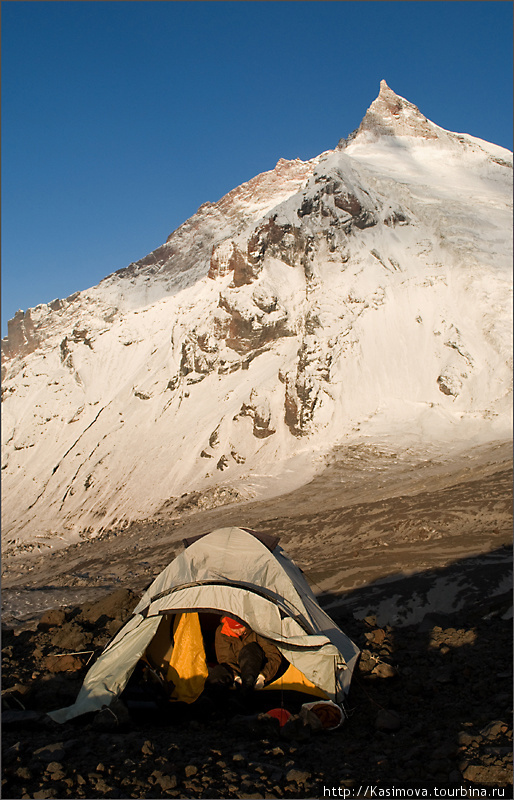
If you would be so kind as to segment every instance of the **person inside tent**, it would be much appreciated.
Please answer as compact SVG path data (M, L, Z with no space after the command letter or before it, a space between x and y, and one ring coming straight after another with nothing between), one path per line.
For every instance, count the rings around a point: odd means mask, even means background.
M244 690L260 689L267 683L271 682L279 669L282 659L281 653L273 644L256 633L248 626L228 616L223 616L215 634L215 648L218 664L210 669L207 684L211 686L220 687L241 686Z

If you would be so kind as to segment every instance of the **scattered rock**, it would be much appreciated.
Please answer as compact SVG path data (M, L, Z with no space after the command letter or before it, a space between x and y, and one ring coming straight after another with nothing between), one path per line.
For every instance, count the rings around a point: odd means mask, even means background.
M156 778L156 782L164 792L168 792L168 791L176 788L178 783L176 775L161 775Z
M480 731L482 737L490 740L494 739L502 733L506 732L509 726L505 722L496 720L490 723L486 726Z
M48 772L54 774L60 772L62 772L63 767L61 763L56 761L53 761L48 764L47 768L46 768Z
M66 672L76 672L81 670L84 665L80 658L72 655L50 655L45 658L42 664L43 669L51 673Z
M69 622L62 625L56 632L52 634L52 644L57 648L77 652L87 650L92 640L92 634L88 632L80 625L75 622Z
M462 731L458 734L458 744L462 746L467 746L477 741L476 737L469 733L470 732Z
M34 751L33 756L41 761L50 763L55 761L64 760L66 755L64 743L62 742L56 742L54 743L48 744Z
M33 774L29 769L25 767L22 767L17 770L16 771L15 775L23 780L32 780L33 776Z
M372 631L365 633L365 637L367 641L372 642L376 644L381 644L384 642L386 635L385 631L379 628Z
M293 768L288 771L286 775L287 782L291 783L304 784L311 777L311 773Z
M40 619L37 627L39 630L46 631L59 626L63 625L66 619L66 613L62 610L54 609L45 612Z
M363 649L361 652L358 667L360 672L365 673L370 673L374 668L376 664L376 659L372 655L369 650Z
M396 676L397 672L395 668L391 665L385 662L381 662L374 667L371 673L381 678L392 678Z
M51 761L46 768L46 772L50 774L52 780L60 780L65 777L65 773L63 769L63 765L59 762L55 761Z
M79 616L80 621L91 624L98 624L104 618L116 619L124 621L130 616L140 597L130 589L119 589L96 602L88 604L83 607Z
M482 785L491 786L503 786L512 784L512 767L507 767L476 765L470 765L463 771L463 776L465 780Z
M16 683L6 689L2 689L1 695L2 701L2 709L6 710L10 709L15 710L25 710L27 704L30 700L30 696L32 692L32 686L20 683Z

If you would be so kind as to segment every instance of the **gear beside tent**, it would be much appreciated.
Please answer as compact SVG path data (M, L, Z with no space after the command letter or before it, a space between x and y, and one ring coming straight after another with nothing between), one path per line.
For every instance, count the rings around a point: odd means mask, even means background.
M87 674L74 705L51 712L49 716L56 722L63 723L80 715L108 707L120 695L141 659L157 670L169 687L169 699L192 703L201 695L207 674L208 655L206 649L209 628L224 614L229 614L272 642L279 650L287 667L284 673L261 691L273 689L293 690L341 704L349 690L352 673L360 651L320 607L301 572L278 544L278 539L240 528L223 528L184 542L185 550L169 564L148 588L128 621L108 645Z

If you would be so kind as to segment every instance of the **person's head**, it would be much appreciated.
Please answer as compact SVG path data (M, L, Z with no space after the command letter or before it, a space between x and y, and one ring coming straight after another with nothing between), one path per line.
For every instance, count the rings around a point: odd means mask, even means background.
M228 616L224 616L221 620L222 624L222 631L225 635L236 636L241 636L247 630L246 626L237 620L233 618Z

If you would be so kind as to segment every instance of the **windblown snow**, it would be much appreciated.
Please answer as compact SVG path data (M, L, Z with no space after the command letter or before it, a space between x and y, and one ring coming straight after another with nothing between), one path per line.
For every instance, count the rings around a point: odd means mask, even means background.
M336 444L385 439L408 447L438 443L445 448L511 438L512 342L512 153L471 136L445 131L425 118L418 109L383 83L358 130L336 147L307 162L284 160L214 203L206 203L153 253L87 290L16 315L3 342L3 553L55 546L159 514L282 493L310 479Z

